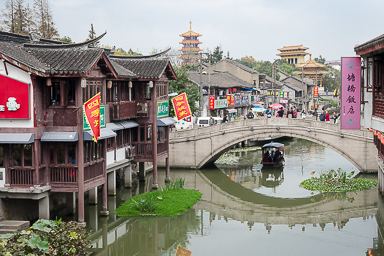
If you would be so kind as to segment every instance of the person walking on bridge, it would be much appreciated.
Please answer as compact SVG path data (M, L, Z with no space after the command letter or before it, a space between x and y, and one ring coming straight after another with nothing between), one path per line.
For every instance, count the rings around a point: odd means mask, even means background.
M328 111L326 111L326 120L325 118L326 123L330 123L330 116Z
M254 119L254 115L251 108L250 110L249 108L249 111L247 115L246 115L248 119Z
M282 118L284 114L284 111L282 106L278 112L278 117L281 117Z

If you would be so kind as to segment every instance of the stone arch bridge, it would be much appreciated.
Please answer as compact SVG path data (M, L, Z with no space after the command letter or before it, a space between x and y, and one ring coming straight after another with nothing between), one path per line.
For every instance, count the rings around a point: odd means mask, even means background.
M366 129L356 130L341 130L341 126L308 119L264 118L262 119L241 120L208 127L180 130L176 132L170 133L169 156L171 167L190 168L199 169L212 163L223 153L233 146L251 139L264 140L272 140L279 137L285 136L302 138L320 144L333 150L346 158L352 163L362 172L377 172L378 165L376 161L377 151L373 141L373 134Z

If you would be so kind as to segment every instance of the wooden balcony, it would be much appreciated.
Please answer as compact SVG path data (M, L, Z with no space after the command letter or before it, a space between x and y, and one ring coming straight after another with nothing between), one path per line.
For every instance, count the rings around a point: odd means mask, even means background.
M77 184L77 176L78 170L77 166L73 166L69 167L49 167L49 179L51 184L58 183L73 183Z
M134 147L136 150L136 152L134 156L134 161L140 162L147 161L152 161L153 157L153 150L152 143L136 143L135 142ZM160 160L168 156L168 149L166 141L165 143L158 143L157 146L157 156L161 158L157 159Z
M137 118L138 108L135 101L119 101L121 102L116 102L112 104L111 115L111 119L115 121L123 120L131 118Z
M9 184L12 186L29 186L27 187L34 185L34 169L32 168L25 168L19 167L21 168L15 167L17 168L10 168L9 173Z

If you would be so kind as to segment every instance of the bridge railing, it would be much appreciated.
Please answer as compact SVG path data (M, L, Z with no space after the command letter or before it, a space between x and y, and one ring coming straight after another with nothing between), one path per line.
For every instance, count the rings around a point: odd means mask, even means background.
M372 133L362 127L361 130L342 130L340 124L333 124L333 120L329 123L322 122L313 118L304 119L298 118L294 119L290 118L278 118L275 117L271 118L247 119L238 120L207 127L197 127L193 129L178 130L177 132L170 133L170 139L175 139L179 137L191 137L205 134L220 133L232 130L234 130L246 127L269 126L291 126L300 128L305 128L313 130L320 129L324 131L337 132L351 135L369 137L373 138Z

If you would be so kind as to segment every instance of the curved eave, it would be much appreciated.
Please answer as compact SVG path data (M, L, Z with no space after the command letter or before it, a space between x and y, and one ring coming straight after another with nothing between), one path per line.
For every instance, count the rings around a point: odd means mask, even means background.
M296 52L293 52L289 53L280 53L275 55L279 56L283 56L281 57L286 56L304 56L310 54L305 52L300 52L294 53Z
M203 50L199 48L195 48L190 47L186 48L183 48L178 50L178 51L187 52L196 52L201 51Z
M184 40L181 42L178 43L181 44L201 44L203 43L197 40Z
M171 49L171 47L162 52L150 55L146 55L130 56L113 55L109 55L108 57L110 58L123 59L140 59L153 58L158 57L165 54L166 53Z
M98 41L105 36L107 32L105 32L98 37L92 40L86 41L81 43L67 44L24 44L24 47L34 48L57 49L66 49L77 48L85 46L87 46Z
M189 32L186 32L178 36L184 37L189 36L202 36L202 34L198 34L198 33L191 31L187 31Z
M2 53L0 53L0 59L4 60L13 65L20 68L25 71L29 72L36 75L44 77L47 76L47 72L44 70L39 69L34 67L32 67L29 65L21 62L14 58L12 58Z

